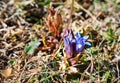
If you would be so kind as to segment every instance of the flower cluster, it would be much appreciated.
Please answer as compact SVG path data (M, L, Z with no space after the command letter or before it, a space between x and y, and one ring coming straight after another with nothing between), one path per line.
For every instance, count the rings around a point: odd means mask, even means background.
M73 65L77 62L74 60L77 55L81 52L82 52L85 46L86 45L90 46L91 44L88 42L86 42L89 36L80 37L82 36L78 33L77 32L75 37L72 31L73 30L68 30L68 31L64 38L64 45L66 56L67 59L71 66L72 65Z

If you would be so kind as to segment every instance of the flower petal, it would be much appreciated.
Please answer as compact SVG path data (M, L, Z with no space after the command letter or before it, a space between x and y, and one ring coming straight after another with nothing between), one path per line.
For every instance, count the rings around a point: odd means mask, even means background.
M85 45L91 46L91 43L87 42L85 42Z
M74 35L72 30L71 29L68 31L68 35L71 42L73 38L74 40Z
M83 46L80 44L78 44L77 47L80 48Z
M83 51L81 50L83 50L85 45L83 45L79 43L80 44L76 44L76 51L75 51L77 54L81 52Z
M90 36L85 36L82 38L86 41L89 37Z
M77 40L79 38L81 38L81 36L77 31L76 36Z
M76 40L74 39L71 40L72 43L76 43Z
M72 45L68 36L67 35L64 39L64 44L66 55L68 58L71 58L73 53L73 49Z

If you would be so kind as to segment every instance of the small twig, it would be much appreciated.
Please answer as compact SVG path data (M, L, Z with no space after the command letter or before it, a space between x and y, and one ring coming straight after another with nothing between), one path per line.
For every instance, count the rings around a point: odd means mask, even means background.
M89 11L82 6L77 3L74 4L78 6L76 7L79 8L87 13L91 18L97 22L98 22L98 21L94 15Z
M96 17L93 15L91 14L93 13L91 13L83 7L80 5L79 4L80 9L81 9L87 13L93 20L97 21Z
M82 79L83 80L85 75L83 74L87 73L87 71L91 66L91 64L89 64L89 65L81 76L80 83L82 83ZM84 75L84 76L83 77L83 75Z
M119 73L120 73L118 65L118 60L116 66L118 74L118 78L120 78Z

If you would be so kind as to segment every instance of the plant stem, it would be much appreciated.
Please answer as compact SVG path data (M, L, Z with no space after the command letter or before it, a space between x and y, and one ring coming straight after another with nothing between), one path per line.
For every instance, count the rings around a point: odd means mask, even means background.
M59 43L58 46L53 53L54 57L56 56L56 53L59 48L59 47L61 44L65 34L68 30L70 26L70 24L72 21L72 16L74 9L74 0L72 0L71 6L70 19L68 22L68 25L66 27L64 32L63 33L63 37L61 38Z

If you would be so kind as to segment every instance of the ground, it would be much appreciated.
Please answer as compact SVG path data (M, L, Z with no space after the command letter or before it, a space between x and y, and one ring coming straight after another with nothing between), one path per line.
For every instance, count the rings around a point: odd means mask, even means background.
M119 73L120 67L120 0L1 0L0 3L0 83L41 83L120 83L120 71ZM73 30L74 37L77 32L84 36L89 36L87 41L91 43L91 46L87 46L79 53L75 55L76 57L70 60L67 56L65 45L66 44L64 41L65 35L68 30ZM71 65L70 62L75 64Z

